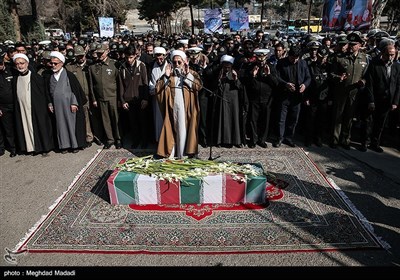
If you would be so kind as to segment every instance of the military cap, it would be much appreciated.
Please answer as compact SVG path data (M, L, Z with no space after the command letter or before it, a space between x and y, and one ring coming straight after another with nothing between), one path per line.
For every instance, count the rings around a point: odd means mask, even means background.
M75 56L74 49L68 49L66 53L66 56L65 56L67 60L71 60L75 59Z
M60 43L58 46L59 50L65 50L66 48L65 44L64 43Z
M97 42L93 42L91 43L89 49L90 47L90 51L95 51L98 44Z
M124 44L118 44L118 51L120 51L120 52L125 50L125 48L126 48Z
M269 49L261 48L259 49L254 50L254 54L257 56L265 56L269 54L270 52L270 50Z
M206 37L203 42L203 44L207 46L211 46L213 43L213 41L211 37Z
M0 53L0 64L2 64L4 60L5 53Z
M322 44L318 41L310 41L310 42L306 44L307 48L312 49L319 49Z
M370 38L370 37L374 37L376 33L380 31L379 29L374 29L370 30L367 34L367 37Z
M346 36L340 35L339 35L336 40L337 44L342 44L344 45L348 43L348 40Z
M85 46L86 46L87 43L85 38L80 38L78 42L78 45Z
M52 52L48 50L44 50L46 51L43 51L41 55L42 59L50 60L51 58L50 53Z
M193 53L196 54L201 52L202 50L202 48L198 47L194 47L187 49L188 54L189 53Z
M348 40L350 44L363 43L363 40L360 35L357 32L353 32L347 35L347 40Z
M118 49L118 44L116 43L112 43L109 45L110 51L117 51Z
M170 48L168 47L168 45L169 47L168 42L164 41L162 43L161 41L160 47L162 47L166 49Z
M388 33L384 31L380 31L376 33L375 32L374 38L377 40L384 38L388 38L390 37Z
M325 57L329 55L329 51L327 47L323 46L321 46L318 48L317 55L321 57Z
M83 47L80 45L78 45L74 47L74 51L76 57L77 56L85 55L85 51Z
M94 51L101 53L102 53L109 49L108 45L107 45L103 43L100 43L96 45L96 50Z
M217 52L218 56L221 56L227 53L227 51L225 47L221 46L217 49Z

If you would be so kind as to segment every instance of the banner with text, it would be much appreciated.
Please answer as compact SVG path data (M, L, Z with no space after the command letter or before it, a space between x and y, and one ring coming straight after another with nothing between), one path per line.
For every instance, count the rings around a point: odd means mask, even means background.
M371 23L372 15L372 0L324 0L322 26L323 31L337 31L362 30L369 29Z
M216 9L206 9L204 13L204 32L207 34L212 34L216 32L221 33L223 32L222 11L222 9L218 8Z
M248 30L249 28L249 20L248 9L246 8L236 8L230 10L230 30L233 31L237 31Z
M113 37L114 35L114 29L113 18L101 17L99 17L99 23L100 33L100 37Z

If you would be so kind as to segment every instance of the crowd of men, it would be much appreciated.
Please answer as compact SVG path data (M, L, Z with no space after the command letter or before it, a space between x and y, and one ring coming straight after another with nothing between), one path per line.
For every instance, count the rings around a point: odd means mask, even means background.
M46 43L34 41L28 43L7 41L0 45L0 157L7 149L12 157L21 154L46 155L51 151L76 153L94 143L108 149L113 145L117 148L143 148L157 144L157 154L162 157L194 156L198 153L197 145L208 146L268 148L267 140L272 142L275 148L284 144L295 148L294 135L301 130L305 146L315 145L320 147L325 143L334 148L350 149L352 126L356 120L359 128L359 151L382 152L381 144L385 128L400 129L399 101L400 87L399 40L393 39L384 31L374 30L364 34L357 31L320 37L309 34L299 38L288 38L283 34L269 36L259 29L255 38L248 38L239 34L192 35L176 34L168 37L153 33L136 36L116 36L112 38L74 38L68 41L54 39Z

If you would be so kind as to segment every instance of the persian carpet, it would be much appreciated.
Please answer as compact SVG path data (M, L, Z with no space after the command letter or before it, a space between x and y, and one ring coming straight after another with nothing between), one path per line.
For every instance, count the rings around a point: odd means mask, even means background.
M337 250L371 248L381 248L374 237L364 226L303 150L299 148L287 149L281 148L264 150L248 149L239 152L232 149L223 149L223 155L218 160L261 163L266 171L274 173L277 179L289 183L282 189L267 190L269 201L268 205L171 205L165 206L111 205L106 182L118 162L123 158L146 155L146 151L133 154L126 150L102 150L91 162L38 227L19 245L17 252L26 251L30 252L131 253L258 253ZM205 149L199 153L200 158L209 158Z

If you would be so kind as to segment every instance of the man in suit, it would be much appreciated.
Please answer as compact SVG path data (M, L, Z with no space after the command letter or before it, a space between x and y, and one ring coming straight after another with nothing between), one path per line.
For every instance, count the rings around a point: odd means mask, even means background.
M276 97L278 100L279 107L278 112L279 126L278 137L277 141L272 145L275 147L279 147L283 143L295 148L295 145L293 139L300 112L301 104L305 90L311 84L311 78L307 64L304 60L300 59L301 49L299 46L294 46L289 51L288 56L278 61L276 68L279 76L279 87L281 88Z
M366 90L368 102L368 110L366 130L364 134L364 138L362 142L360 150L362 151L366 151L368 142L370 141L368 148L379 153L383 152L383 150L380 146L382 132L384 128L389 112L394 110L399 106L400 92L400 64L394 62L396 51L394 44L389 44L382 49L381 56L376 58L371 61L366 77Z

